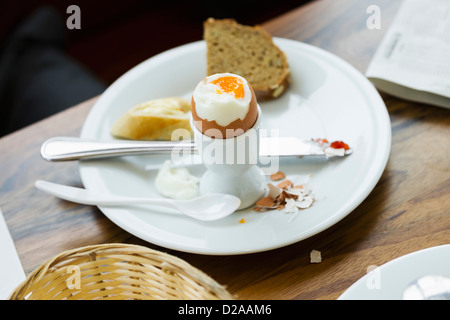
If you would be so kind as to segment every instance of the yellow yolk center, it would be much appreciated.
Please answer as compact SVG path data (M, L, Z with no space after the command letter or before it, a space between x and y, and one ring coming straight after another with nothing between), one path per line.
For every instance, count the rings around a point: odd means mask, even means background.
M236 98L243 98L245 94L244 89L244 84L242 80L238 78L230 76L226 76L224 77L220 77L210 82L220 88L217 91L218 94L228 93L228 94L232 95Z

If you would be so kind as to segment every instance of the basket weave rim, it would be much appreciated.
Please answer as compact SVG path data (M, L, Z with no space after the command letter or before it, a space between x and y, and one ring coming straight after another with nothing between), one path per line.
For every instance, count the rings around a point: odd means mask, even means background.
M235 298L227 291L226 287L218 283L208 275L199 269L193 266L184 260L168 253L146 247L141 245L117 243L103 244L90 245L64 251L50 258L30 273L26 278L11 294L9 298L11 300L25 299L35 290L39 291L40 287L46 280L50 276L54 276L63 269L67 271L67 265L76 265L79 261L83 260L83 265L88 265L90 261L99 264L97 257L101 257L102 264L106 264L106 258L101 256L107 254L116 257L123 257L124 261L130 259L142 260L149 261L158 260L159 266L150 265L156 270L165 277L177 274L178 280L186 284L186 290L195 283L196 288L200 287L202 292L192 299L216 299L231 300ZM145 266L135 262L132 268L146 274L149 271L153 271L146 264ZM189 299L191 298L178 298L171 295L170 299ZM171 294L175 294L172 289ZM149 275L154 276L153 272ZM160 279L154 281L160 281Z

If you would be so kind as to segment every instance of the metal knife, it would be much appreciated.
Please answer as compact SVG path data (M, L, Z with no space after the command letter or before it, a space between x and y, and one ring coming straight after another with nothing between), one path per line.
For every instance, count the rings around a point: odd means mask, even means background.
M0 209L0 281L0 300L7 300L16 287L26 279L25 274L10 234L1 211Z
M141 141L119 140L96 140L71 137L56 137L48 139L44 142L41 148L41 156L48 161L61 161L111 157L130 155L171 153L176 148L184 150L193 153L197 152L196 144L193 140L183 141ZM260 137L259 144L259 157L313 156L332 156L337 154L332 153L328 154L327 149L319 142L313 139L305 139L293 137ZM348 155L352 153L352 149L348 149L340 155Z

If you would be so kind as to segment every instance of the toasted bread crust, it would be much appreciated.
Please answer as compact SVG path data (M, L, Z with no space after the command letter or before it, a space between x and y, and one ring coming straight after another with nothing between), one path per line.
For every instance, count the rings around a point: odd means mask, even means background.
M234 73L240 75L249 81L255 92L258 100L267 100L276 98L282 95L288 87L290 82L290 73L286 55L273 43L272 36L259 26L247 26L239 24L233 19L217 20L210 18L204 22L204 36L207 46L207 75L226 72Z

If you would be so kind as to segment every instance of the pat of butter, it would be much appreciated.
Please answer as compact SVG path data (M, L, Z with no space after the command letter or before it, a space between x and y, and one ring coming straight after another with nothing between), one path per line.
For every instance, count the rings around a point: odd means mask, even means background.
M166 197L183 200L191 199L198 196L199 188L199 179L189 173L189 171L185 168L171 168L171 161L167 159L159 171L155 180L155 184L156 188L160 194Z

